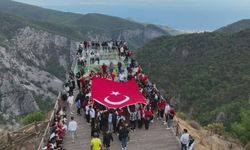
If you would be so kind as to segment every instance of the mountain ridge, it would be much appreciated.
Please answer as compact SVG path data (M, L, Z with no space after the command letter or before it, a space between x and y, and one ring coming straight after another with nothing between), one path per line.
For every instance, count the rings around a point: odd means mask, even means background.
M232 33L236 33L242 31L246 29L249 29L250 27L250 19L244 19L240 20L231 24L227 25L216 30L214 31L217 32Z
M68 28L66 32L69 35L64 34L64 36L69 36L76 40L89 38L98 40L109 39L119 39L129 41L129 42L133 48L137 48L141 46L146 42L151 39L164 35L170 35L168 32L155 25L143 25L143 24L113 16L109 16L101 14L93 13L85 14L81 14L66 12L62 12L25 4L13 1L8 0L4 0L0 2L0 12L3 12L11 14L39 24L47 24L46 28L56 26ZM59 33L64 33L64 31L60 29ZM57 31L56 27L52 29Z

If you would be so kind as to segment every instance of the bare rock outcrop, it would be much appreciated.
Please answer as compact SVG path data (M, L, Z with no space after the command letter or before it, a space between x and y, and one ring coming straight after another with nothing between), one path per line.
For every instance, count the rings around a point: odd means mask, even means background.
M0 44L0 72L1 70L0 79L0 124L13 124L17 116L41 110L44 106L41 105L53 104L59 91L61 90L63 82L72 62L72 56L76 47L76 43L65 37L27 26L18 30L15 36L13 36L10 40L6 40L3 44Z

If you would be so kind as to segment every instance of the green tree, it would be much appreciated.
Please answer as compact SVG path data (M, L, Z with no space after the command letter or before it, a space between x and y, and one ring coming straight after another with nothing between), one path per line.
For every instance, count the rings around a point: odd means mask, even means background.
M23 124L26 125L37 121L41 121L45 119L45 114L42 112L34 112L29 114L23 118Z
M248 143L246 142L250 141L250 110L242 109L241 108L240 115L240 122L236 122L231 125L231 126L233 133L235 133L236 136L240 138L239 139L244 143Z

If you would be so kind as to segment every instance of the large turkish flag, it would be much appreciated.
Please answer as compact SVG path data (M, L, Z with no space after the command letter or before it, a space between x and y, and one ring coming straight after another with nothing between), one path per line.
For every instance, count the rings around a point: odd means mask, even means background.
M116 82L105 79L99 78L93 78L92 82L91 91L91 95L93 100L109 108L120 108L138 103L142 103L146 104L146 101L144 97L140 92L138 87L135 81L131 80L126 82Z

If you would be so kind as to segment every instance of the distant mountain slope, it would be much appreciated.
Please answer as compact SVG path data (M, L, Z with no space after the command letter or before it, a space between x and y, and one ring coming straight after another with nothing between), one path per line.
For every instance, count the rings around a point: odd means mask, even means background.
M237 22L231 24L221 28L215 31L218 32L232 33L236 33L246 29L249 29L250 27L250 19L243 19L245 20L241 20Z
M116 17L99 14L87 14L85 15L81 14L69 13L51 10L38 7L30 5L20 3L8 0L0 0L0 12L4 12L24 18L33 22L47 29L50 29L58 32L63 35L68 36L75 39L81 39L88 38L100 40L107 39L119 39L126 40L130 43L132 47L138 47L143 45L147 41L156 37L164 35L170 35L166 31L156 26L150 25L145 25L124 19Z
M179 111L182 111L199 121L204 125L213 122L223 122L226 127L226 130L231 130L231 124L236 121L240 121L240 110L243 109L249 110L250 108L249 98L250 90L250 38L250 29L234 34L230 35L222 33L206 33L183 35L172 37L161 37L153 40L137 51L136 56L139 62L146 73L149 73L151 80L156 82L158 87L166 93L168 99L172 101L178 107Z

